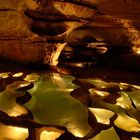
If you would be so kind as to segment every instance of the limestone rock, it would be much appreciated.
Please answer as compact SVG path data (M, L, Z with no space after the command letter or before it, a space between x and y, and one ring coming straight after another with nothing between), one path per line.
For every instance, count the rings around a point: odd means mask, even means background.
M0 1L0 19L1 23L0 30L0 57L3 58L24 63L45 63L50 64L50 59L55 51L59 50L59 55L56 57L58 58L64 48L58 49L58 43L67 43L71 45L75 44L79 44L79 42L83 42L87 43L87 39L86 41L85 38L93 38L93 42L97 43L100 42L107 45L111 53L119 54L123 52L126 56L121 59L128 61L132 55L137 56L136 63L139 59L140 49L140 18L139 16L140 12L139 8L140 4L139 0L73 0L63 0L65 1L54 0L50 1L46 0L8 0L6 1ZM79 45L75 45L76 48Z

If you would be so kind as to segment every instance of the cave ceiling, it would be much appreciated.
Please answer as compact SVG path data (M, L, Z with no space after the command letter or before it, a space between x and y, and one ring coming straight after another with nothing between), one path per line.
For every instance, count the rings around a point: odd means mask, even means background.
M1 23L0 30L0 52L1 56L5 46L9 46L13 40L17 42L15 46L30 46L34 42L41 42L36 46L42 46L42 42L65 42L71 45L78 45L89 40L92 42L98 42L106 44L110 47L115 46L119 46L119 49L125 48L128 53L127 47L131 53L140 54L140 18L139 16L140 12L139 8L140 4L139 0L76 0L20 0L6 0L4 1L0 0L0 19ZM4 40L10 40L11 42L9 44Z

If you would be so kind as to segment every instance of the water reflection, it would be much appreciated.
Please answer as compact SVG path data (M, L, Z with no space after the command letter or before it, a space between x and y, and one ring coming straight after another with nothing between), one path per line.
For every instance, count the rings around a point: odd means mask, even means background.
M90 126L88 124L88 111L80 102L76 100L71 96L68 94L72 91L78 87L78 86L72 83L74 79L74 77L65 75L61 75L57 73L46 73L44 76L44 74L40 76L40 80L34 83L36 91L33 87L29 92L32 96L32 99L27 103L25 105L32 113L36 122L43 124L62 126L66 127L71 133L77 137L83 137L87 135L91 130Z
M75 139L82 138L88 140L102 140L104 137L108 139L118 140L120 135L123 135L124 132L129 134L127 138L137 139L138 136L139 138L140 126L139 112L140 108L140 99L139 95L140 91L140 86L136 84L132 84L125 82L121 81L117 82L111 80L107 80L100 78L91 77L85 78L76 77L66 74L62 74L55 72L33 72L27 73L20 71L15 73L13 72L4 72L0 73L0 76L2 80L1 83L4 83L5 88L1 88L0 97L0 128L1 130L0 135L0 139L22 140L27 139L31 139L35 136L37 140L45 140L47 139L52 140L64 138L67 139L70 135ZM50 129L51 126L54 129Z

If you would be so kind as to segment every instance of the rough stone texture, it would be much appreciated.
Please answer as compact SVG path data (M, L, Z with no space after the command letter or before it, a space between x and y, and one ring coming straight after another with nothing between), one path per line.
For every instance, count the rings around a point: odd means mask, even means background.
M53 0L48 2L47 0L39 0L35 1L31 0L6 0L4 1L0 0L0 23L1 21L0 30L0 56L9 60L27 63L33 62L42 63L49 62L50 57L49 55L47 59L45 52L41 53L43 49L51 56L51 50L47 42L51 42L53 47L53 42L75 42L75 40L84 40L83 38L86 36L90 36L97 41L104 42L108 44L111 49L116 51L126 49L126 53L128 53L127 47L129 49L129 53L140 54L140 9L139 11L140 4L139 0L74 0L64 0L62 3L58 0ZM118 45L117 49L112 49ZM46 61L43 60L45 56Z

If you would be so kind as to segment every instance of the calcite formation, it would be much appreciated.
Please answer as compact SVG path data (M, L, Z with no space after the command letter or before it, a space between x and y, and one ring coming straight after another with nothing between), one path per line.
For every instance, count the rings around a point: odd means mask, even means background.
M87 48L92 52L92 49L99 50L103 53L107 50L112 54L116 54L120 58L119 62L123 60L126 64L130 63L134 65L135 62L138 67L140 58L139 56L140 52L140 18L139 16L140 12L139 8L140 4L139 0L71 0L14 0L8 0L4 1L0 1L0 24L1 22L0 31L0 57L6 59L27 64L32 63L55 65L59 64L58 63L58 59L62 51L71 50L72 55L74 51L78 52L79 56L85 55Z

